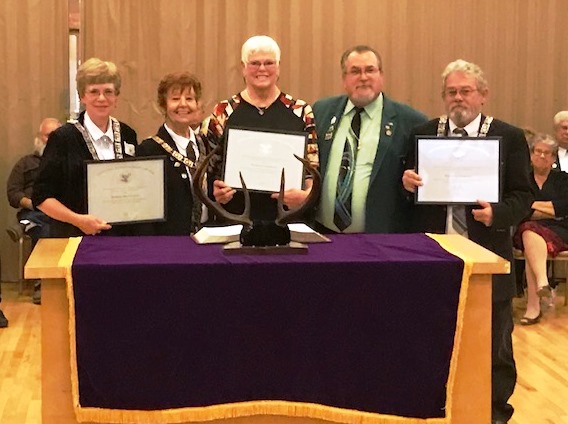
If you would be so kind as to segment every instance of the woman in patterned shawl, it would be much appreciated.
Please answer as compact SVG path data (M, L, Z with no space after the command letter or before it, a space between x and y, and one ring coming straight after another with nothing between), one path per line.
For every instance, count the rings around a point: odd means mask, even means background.
M215 106L207 127L203 129L211 148L221 147L221 153L225 142L225 131L228 125L232 127L245 127L251 129L304 132L308 134L306 157L313 166L317 167L319 163L315 125L311 106L304 101L293 97L281 91L277 84L280 72L280 48L272 38L262 35L252 37L243 44L241 54L241 67L245 85L244 89L227 100L222 101ZM243 193L227 185L222 179L223 152L213 159L209 177L213 179L213 194L217 202L223 205L231 213L242 213L244 205ZM259 193L251 192L251 219L268 221L276 218L276 200L278 193ZM297 207L305 200L311 188L311 180L307 179L303 190L297 189L286 190L284 194L284 204L291 208Z

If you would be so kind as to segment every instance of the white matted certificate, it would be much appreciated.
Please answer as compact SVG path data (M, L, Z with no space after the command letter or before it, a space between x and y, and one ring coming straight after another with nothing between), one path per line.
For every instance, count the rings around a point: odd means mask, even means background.
M165 196L164 175L165 171L164 158L144 157L134 159L101 161L86 161L87 203L88 213L98 217L112 224L158 221L165 221Z
M416 136L416 160L417 172L422 178L423 186L417 188L415 199L416 203L449 204L477 204L478 199L493 203L499 202L501 197L501 137L453 137L447 138Z
M234 188L242 188L239 172L243 176L247 189L252 191L271 192L279 192L282 168L285 172L285 189L303 189L304 175L303 165L294 155L303 158L306 150L307 134L300 132L278 132L256 129L228 127L225 143L224 182Z

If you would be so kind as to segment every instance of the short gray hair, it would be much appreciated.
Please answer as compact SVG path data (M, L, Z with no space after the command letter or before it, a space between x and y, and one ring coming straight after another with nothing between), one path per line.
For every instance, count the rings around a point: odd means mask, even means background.
M568 119L568 111L564 110L566 111L560 111L555 115L553 119L554 127L556 127L563 121L567 121Z
M477 89L480 91L484 91L488 88L488 84L483 72L481 68L477 65L473 63L460 59L458 59L448 64L444 70L441 76L443 81L442 90L446 89L445 88L446 80L449 75L454 72L462 72L468 75L475 77L477 85Z
M543 133L538 133L529 138L529 148L531 152L534 152L534 149L537 144L541 143L551 147L554 156L556 157L558 152L558 144L553 137L547 134Z
M250 56L254 54L259 52L264 53L274 54L276 62L279 63L280 61L281 51L278 45L275 40L268 36L264 35L258 35L250 38L243 44L241 51L241 59L242 63L247 63Z

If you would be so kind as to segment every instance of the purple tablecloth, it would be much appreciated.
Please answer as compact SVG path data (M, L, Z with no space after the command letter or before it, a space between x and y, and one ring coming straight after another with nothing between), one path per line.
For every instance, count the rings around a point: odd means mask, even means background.
M443 417L450 358L452 351L463 262L423 234L406 235L345 235L332 237L333 243L310 245L308 255L224 255L219 245L196 245L190 238L174 237L131 238L85 237L78 248L72 268L74 293L80 407L150 410L213 405L256 400L278 400L313 403L368 412L411 417Z

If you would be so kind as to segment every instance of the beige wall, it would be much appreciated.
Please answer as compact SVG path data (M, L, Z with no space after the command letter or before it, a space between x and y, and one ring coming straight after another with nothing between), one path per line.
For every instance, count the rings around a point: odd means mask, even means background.
M0 249L2 265L2 279L13 280L17 277L17 247L6 234L5 227L15 221L15 210L8 205L5 187L7 177L13 165L19 157L32 151L34 137L42 118L50 115L64 120L67 115L66 109L68 93L67 24L67 4L60 0L0 0L0 110L0 182L1 186L0 217Z
M242 88L239 59L241 44L251 35L264 33L273 36L282 47L281 89L313 103L317 98L341 92L341 82L338 61L344 48L359 43L371 44L382 53L386 75L386 92L396 99L410 104L432 116L442 113L440 97L440 73L447 63L459 57L478 63L485 71L490 82L491 95L486 111L520 126L530 125L541 131L549 131L551 118L557 110L568 107L568 56L564 54L568 28L564 21L566 3L561 0L478 0L474 2L459 2L448 0L178 0L139 2L135 0L84 0L85 56L100 56L117 62L124 72L124 86L119 113L122 119L134 126L142 138L154 132L161 119L153 104L157 82L164 73L185 68L197 74L204 84L204 95L208 111L218 99L225 98Z
M141 139L154 133L162 120L154 102L157 83L165 73L181 69L193 71L203 82L206 110L242 88L239 59L241 45L250 35L265 34L275 37L282 49L280 89L311 102L321 97L342 92L338 59L346 47L360 43L369 44L379 50L383 57L386 80L385 92L393 98L410 104L432 117L443 112L440 97L440 73L448 62L460 57L478 63L486 72L491 92L485 111L519 126L530 126L540 131L550 131L552 117L557 110L568 109L568 59L564 45L568 39L568 26L565 22L565 0L477 0L473 2L458 2L449 0L82 0L82 30L84 57L97 56L117 63L123 74L123 88L116 116L136 129ZM5 101L0 114L3 150L0 174L4 177L18 155L27 150L20 143L30 142L40 117L46 114L60 113L66 83L61 73L66 64L65 47L58 37L67 10L57 0L1 0L0 5L0 55L2 63L2 87ZM11 35L16 33L16 17L30 27L42 21L43 28L15 44ZM12 257L6 237L2 231L2 257ZM0 201L2 221L8 220L8 206ZM41 52L52 48L50 55Z

